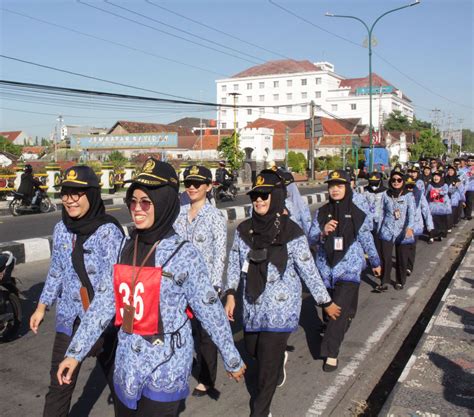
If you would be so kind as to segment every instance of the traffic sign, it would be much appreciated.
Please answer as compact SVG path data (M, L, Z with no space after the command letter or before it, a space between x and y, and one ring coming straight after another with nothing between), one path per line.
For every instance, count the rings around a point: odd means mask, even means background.
M320 117L315 116L314 119L314 137L322 137L324 134L323 130L322 121ZM311 136L311 119L307 119L306 121L305 119L305 138L310 140Z

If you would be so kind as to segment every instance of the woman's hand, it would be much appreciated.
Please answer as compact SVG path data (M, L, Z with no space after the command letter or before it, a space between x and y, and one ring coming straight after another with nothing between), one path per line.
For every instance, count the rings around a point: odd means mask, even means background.
M225 307L225 312L229 321L234 321L234 312L236 304L235 301L235 296L231 294L228 294L227 297Z
M32 315L30 319L30 328L36 335L38 331L38 329L44 318L47 306L45 304L39 303L35 311Z
M242 377L244 376L246 368L247 368L245 364L243 364L241 368L238 371L234 372L228 372L228 374L229 378L233 379L237 382L239 382Z
M382 272L382 270L381 266L379 266L375 268L372 268L372 270L374 274L375 277L380 277Z
M338 222L335 220L330 220L324 227L323 235L324 234L325 236L329 236L328 235L336 230Z
M341 313L341 309L336 303L332 302L329 306L324 308L324 309L326 313L332 320L336 320L340 315Z
M407 228L405 238L408 239L413 238L414 234L413 229L409 228Z
M72 376L79 363L76 359L70 357L66 357L59 365L57 373L57 378L60 385L66 384L70 384L72 381Z

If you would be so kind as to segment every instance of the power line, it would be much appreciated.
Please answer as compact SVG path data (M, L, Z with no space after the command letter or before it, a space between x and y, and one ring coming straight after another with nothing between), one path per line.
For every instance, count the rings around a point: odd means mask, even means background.
M278 56L284 58L293 60L292 58L258 45L254 43L245 40L229 33L221 30L189 17L172 10L161 5L155 3L150 0L145 0L145 2L155 7L166 11L170 13L192 22L196 24L219 33L246 44Z
M226 77L228 75L217 72L198 66L180 61L160 55L121 43L84 32L71 28L58 24L41 19L22 13L4 8L1 8L1 10L6 12L20 16L35 21L55 27L77 34L108 43L117 46L130 50L154 57L160 59L175 63L181 65L217 75Z
M157 28L127 17L121 15L99 7L86 3L81 0L77 0L79 4L92 8L119 18L139 25L167 35L179 39L183 40L192 44L200 46L223 54L245 61L254 64L259 64L259 62L252 61L247 59L218 49L186 38Z

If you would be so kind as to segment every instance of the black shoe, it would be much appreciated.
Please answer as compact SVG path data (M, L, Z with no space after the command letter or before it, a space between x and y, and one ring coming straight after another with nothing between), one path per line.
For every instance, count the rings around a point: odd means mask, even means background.
M412 273L411 269L407 269L406 274L407 272L407 276L410 276Z
M429 244L433 244L434 242L434 238L429 238L428 243Z
M338 362L337 361L336 365L330 365L325 361L323 365L323 371L326 372L332 372L336 370L337 370L338 366Z
M286 378L286 365L288 358L288 352L286 351L285 350L284 355L282 366L280 370L279 378L277 383L277 387L279 388L283 386L285 384Z
M380 293L381 293L388 290L388 286L386 285L377 285L374 290L375 292Z
M206 391L200 390L195 388L192 393L192 396L195 397L203 397L208 395L207 389Z
M397 284L396 283L394 287L395 289L396 290L402 290L404 287L402 284L398 283Z

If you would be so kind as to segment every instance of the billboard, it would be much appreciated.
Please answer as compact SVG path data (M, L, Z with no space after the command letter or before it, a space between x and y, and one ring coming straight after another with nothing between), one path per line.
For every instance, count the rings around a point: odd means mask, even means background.
M386 94L393 93L394 91L394 87L392 86L373 86L372 89L372 94ZM370 87L357 87L355 93L357 95L368 95L370 91Z
M160 133L149 133L135 134L113 135L71 136L71 148L80 149L127 149L166 148L177 148L178 142L177 132L164 132Z

